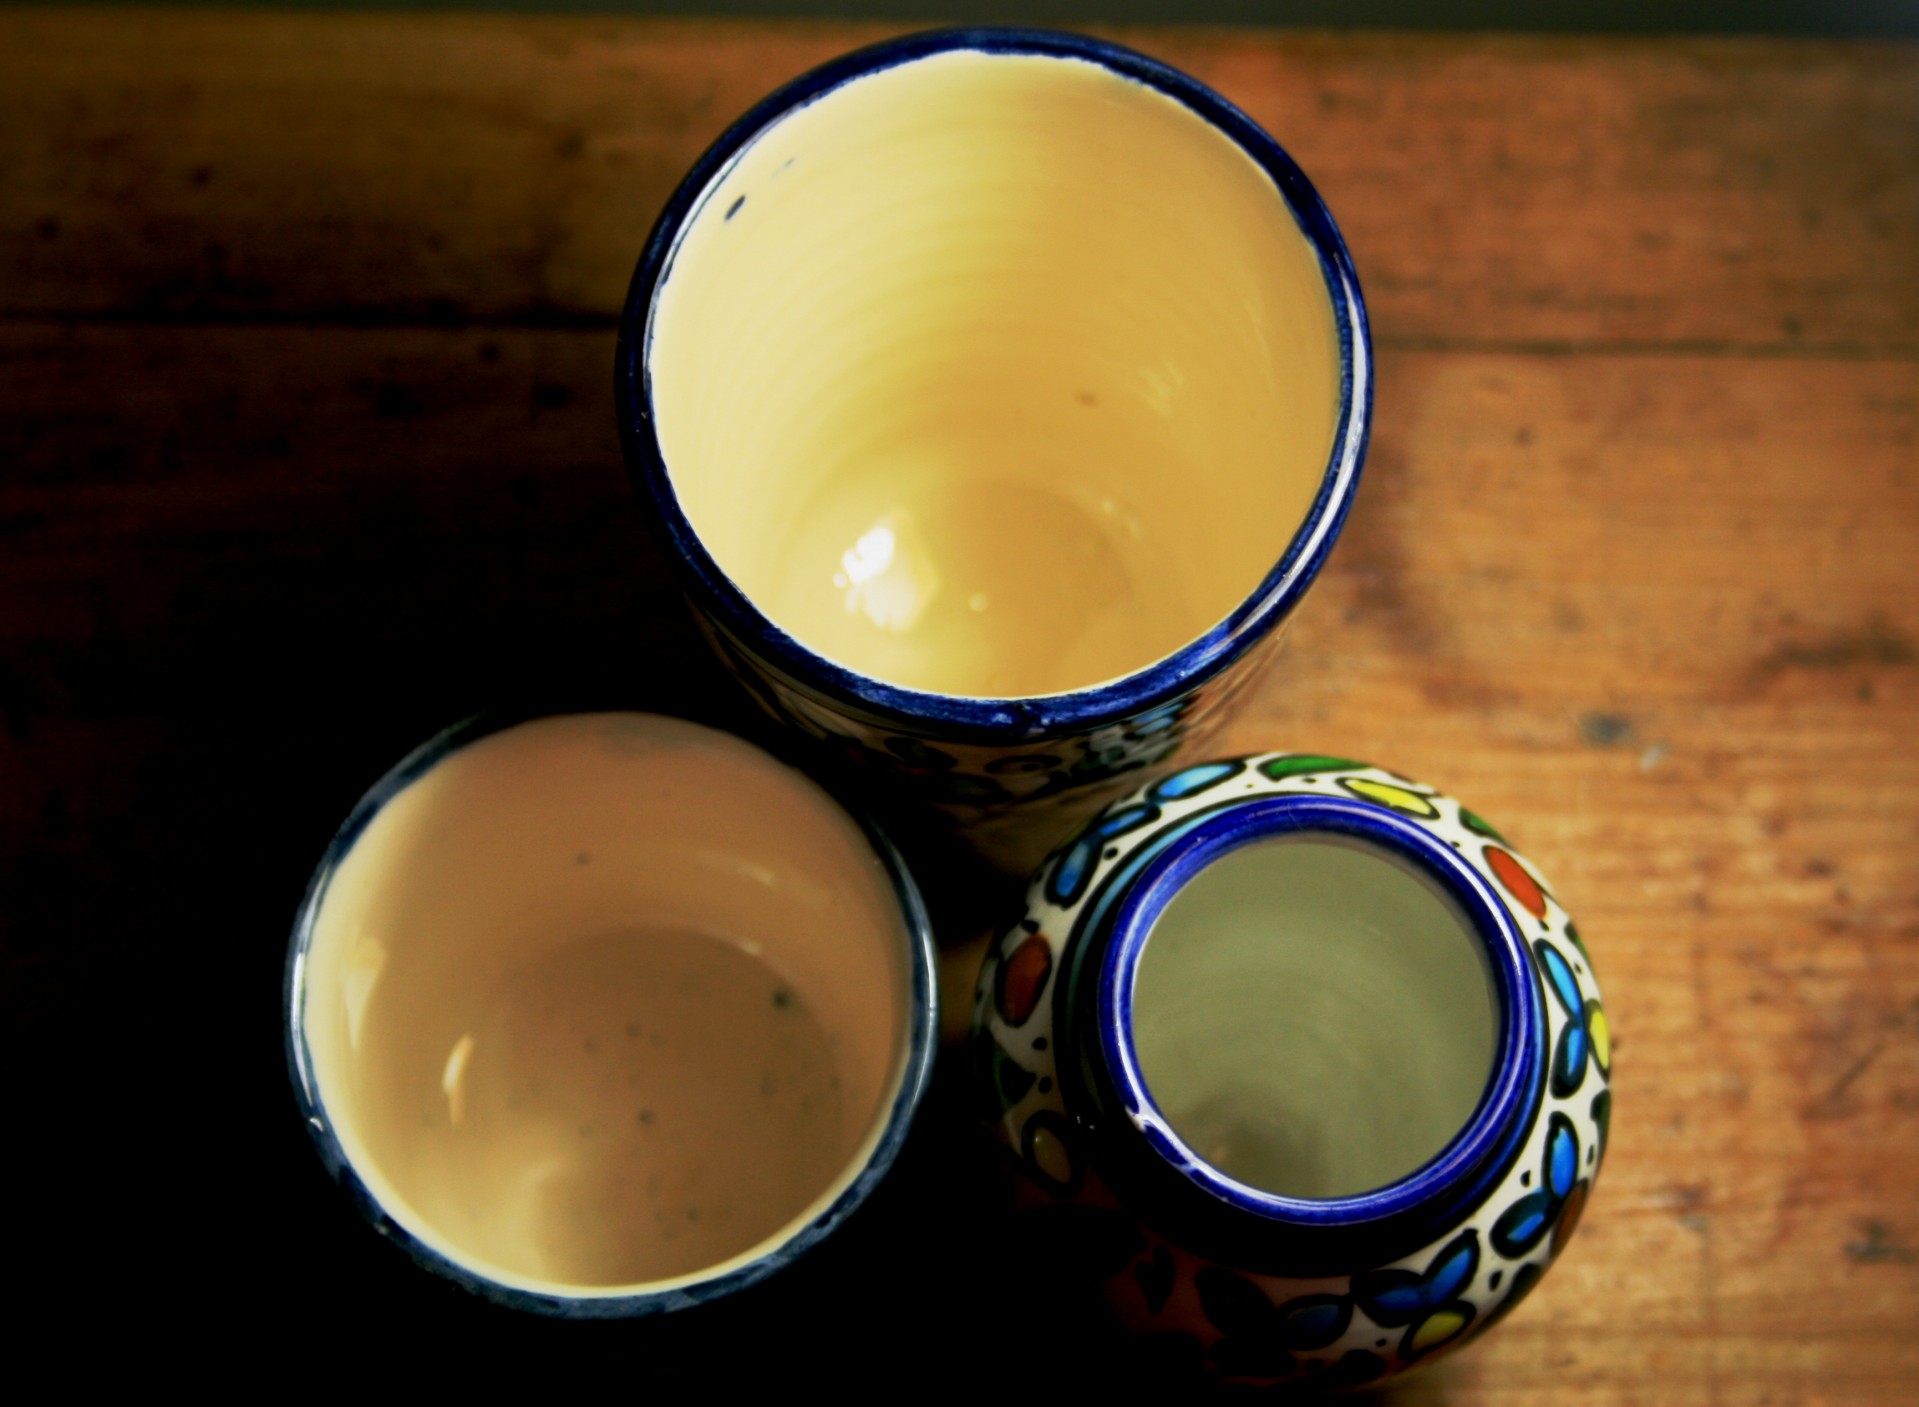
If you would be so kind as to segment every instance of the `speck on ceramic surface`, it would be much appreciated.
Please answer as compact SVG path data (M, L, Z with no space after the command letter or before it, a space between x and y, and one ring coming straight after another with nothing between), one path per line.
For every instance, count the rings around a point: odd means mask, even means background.
M1192 766L1115 802L1054 853L1032 882L1025 914L990 950L979 981L971 1050L975 1089L992 1131L1019 1170L1023 1219L1036 1243L1077 1245L1121 1321L1140 1334L1187 1336L1209 1374L1237 1381L1359 1385L1428 1361L1488 1330L1529 1293L1576 1228L1606 1148L1611 1043L1595 975L1575 927L1532 866L1483 820L1441 793L1356 760L1274 753ZM1342 1201L1280 1198L1226 1179L1183 1145L1123 1066L1131 1056L1131 968L1144 937L1127 916L1148 888L1187 885L1205 844L1224 854L1277 826L1345 833L1413 858L1457 893L1480 934L1501 1008L1499 1041L1484 1099L1455 1140L1402 1182Z

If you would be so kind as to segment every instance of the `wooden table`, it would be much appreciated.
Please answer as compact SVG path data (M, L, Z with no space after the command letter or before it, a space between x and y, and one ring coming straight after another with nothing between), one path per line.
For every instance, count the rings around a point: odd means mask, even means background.
M672 183L724 123L780 80L883 31L871 27L4 8L0 13L0 889L9 1164L29 1181L11 1216L52 1259L42 1307L102 1327L101 1367L140 1329L202 1367L242 1341L352 1364L392 1343L422 1367L600 1364L637 1385L675 1375L892 1393L1055 1372L1099 1382L1123 1356L1061 1305L1005 1288L958 1095L945 1083L864 1239L795 1283L692 1332L523 1322L412 1273L339 1203L303 1143L280 1069L279 976L289 918L311 863L360 788L434 726L488 701L593 694L757 726L702 656L629 505L609 403L614 319L643 236ZM1359 508L1285 652L1228 741L1375 758L1461 794L1528 848L1575 911L1605 979L1619 1054L1614 1148L1577 1243L1539 1292L1493 1338L1398 1392L1401 1401L1714 1404L1911 1401L1919 1367L1919 51L1914 46L1158 31L1118 35L1221 88L1291 148L1341 219L1366 287L1379 349L1377 432Z

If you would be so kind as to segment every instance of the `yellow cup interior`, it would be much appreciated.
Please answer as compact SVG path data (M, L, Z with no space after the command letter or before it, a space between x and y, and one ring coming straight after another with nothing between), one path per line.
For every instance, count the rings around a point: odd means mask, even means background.
M650 312L646 361L655 429L680 507L719 567L773 623L825 658L882 682L946 695L997 698L1074 692L1140 671L1209 631L1250 596L1285 553L1327 473L1340 407L1340 343L1321 262L1270 176L1220 130L1171 96L1084 59L958 50L910 61L852 80L773 122L716 177L686 224Z

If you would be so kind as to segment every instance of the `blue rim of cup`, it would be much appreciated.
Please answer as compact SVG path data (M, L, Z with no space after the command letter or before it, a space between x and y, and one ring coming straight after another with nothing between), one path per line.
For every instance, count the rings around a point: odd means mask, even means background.
M909 732L930 730L948 738L997 746L1068 735L1131 717L1184 696L1238 659L1295 609L1329 555L1355 494L1369 436L1373 391L1371 339L1357 275L1334 219L1303 172L1276 141L1231 102L1184 73L1120 45L1075 34L1027 28L967 27L912 34L853 52L804 74L757 104L716 139L669 198L645 245L621 316L616 366L616 398L621 440L631 479L694 602L723 629L808 692ZM953 50L1040 56L1091 62L1173 98L1230 138L1273 181L1318 257L1339 335L1341 404L1331 455L1317 495L1282 556L1258 587L1223 620L1170 655L1133 673L1081 690L1024 698L981 698L940 694L887 684L817 654L774 623L738 588L701 542L679 502L653 423L650 354L655 308L687 228L746 149L786 116L858 78Z
M825 1239L862 1205L887 1174L898 1155L929 1085L938 1041L936 958L931 921L900 851L871 818L847 804L812 773L797 767L854 821L885 868L899 906L909 945L905 1068L879 1138L860 1173L800 1229L759 1258L707 1279L687 1281L681 1276L665 1288L626 1294L551 1294L495 1280L445 1256L396 1220L359 1177L332 1127L320 1091L304 1029L305 960L330 883L359 837L388 802L454 752L493 734L551 715L517 711L477 714L445 728L393 766L359 800L331 840L309 882L295 918L283 985L283 1022L289 1077L299 1114L324 1167L372 1226L422 1267L493 1303L549 1317L583 1320L637 1318L684 1310L728 1297L775 1275ZM734 735L723 733L744 747L764 751Z
M1224 1238L1234 1247L1233 1263L1273 1273L1332 1274L1379 1254L1389 1258L1441 1231L1486 1196L1521 1153L1544 1094L1545 1001L1523 933L1484 875L1428 828L1367 801L1281 793L1213 809L1144 848L1107 892L1116 896L1091 994L1093 1046L1086 1061L1113 1181L1149 1184L1171 1233L1184 1234L1199 1248ZM1172 898L1204 868L1244 846L1269 838L1312 833L1341 835L1379 847L1433 880L1458 904L1480 943L1499 1024L1488 1084L1464 1125L1438 1153L1399 1180L1366 1193L1331 1199L1292 1198L1249 1186L1213 1167L1180 1138L1157 1106L1140 1071L1132 1033L1134 979L1153 926Z

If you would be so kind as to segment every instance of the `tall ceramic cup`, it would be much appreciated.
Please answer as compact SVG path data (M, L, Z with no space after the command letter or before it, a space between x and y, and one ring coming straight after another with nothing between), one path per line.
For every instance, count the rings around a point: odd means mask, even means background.
M624 449L643 504L715 648L768 711L950 815L989 858L1023 869L1096 805L1211 731L1262 664L1329 553L1354 493L1371 420L1372 358L1359 286L1333 219L1295 163L1258 125L1201 83L1137 53L1077 35L970 28L911 36L842 57L782 88L725 131L674 193L645 247L622 319L617 391Z

